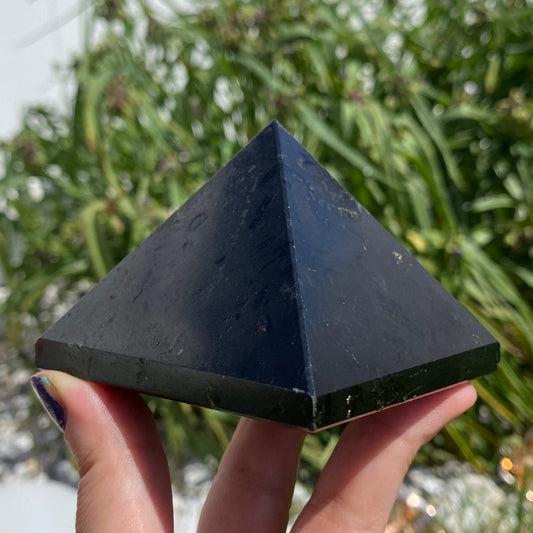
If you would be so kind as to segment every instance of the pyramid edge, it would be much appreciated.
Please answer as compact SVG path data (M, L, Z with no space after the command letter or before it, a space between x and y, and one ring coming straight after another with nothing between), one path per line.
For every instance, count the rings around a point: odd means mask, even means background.
M310 394L299 389L288 389L179 366L96 350L81 346L76 346L77 355L73 356L72 345L49 339L42 335L36 343L36 366L42 369L63 371L80 379L92 382L105 384L135 391L139 393L231 413L243 416L279 422L300 427L308 430L313 427L314 412L313 408L314 402Z
M278 149L279 165L280 169L285 219L291 258L292 272L297 298L296 302L302 347L304 353L305 377L310 397L312 402L313 420L316 418L318 405L317 400L316 389L312 367L311 349L307 333L307 322L304 315L305 308L304 308L302 288L300 279L295 250L295 241L292 229L289 200L287 191L286 164L283 160L282 156L281 135L287 137L291 143L295 143L308 153L302 145L277 121L273 121L277 127L276 132L276 138ZM310 431L314 431L314 422L310 427Z
M494 372L500 360L500 344L495 340L472 349L437 360L432 363L409 368L396 373L322 395L317 398L318 412L313 422L314 432L329 428L372 413L380 411L453 386L462 382L469 381ZM395 396L387 397L388 391L395 391ZM356 403L358 398L364 398L360 405Z

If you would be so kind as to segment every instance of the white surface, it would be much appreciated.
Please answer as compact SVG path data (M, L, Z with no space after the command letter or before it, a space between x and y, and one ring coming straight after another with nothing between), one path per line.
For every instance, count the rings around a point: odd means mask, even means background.
M80 38L80 19L77 15L81 0L18 0L0 2L0 138L4 139L13 134L20 128L23 110L26 105L35 103L56 104L68 101L68 87L56 70L57 65L66 65L74 53L79 50Z
M43 476L36 480L15 482L0 484L0 511L1 521L0 530L4 533L73 533L75 526L76 490L66 485L51 481Z
M80 51L83 37L82 28L88 0L0 0L0 139L7 139L20 129L24 109L29 105L40 104L52 105L60 108L69 105L74 88L72 81L65 77L65 67L76 53ZM195 0L173 0L174 5L179 9L186 11L194 10ZM163 16L168 10L168 3L160 0L153 0L149 3Z

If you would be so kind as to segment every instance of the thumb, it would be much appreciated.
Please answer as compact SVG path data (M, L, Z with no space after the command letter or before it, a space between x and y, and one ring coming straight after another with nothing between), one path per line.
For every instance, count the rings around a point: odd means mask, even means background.
M119 531L169 533L173 532L172 497L168 467L154 421L148 408L140 396L132 392L83 381L61 372L53 371L43 371L32 377L32 385L43 405L64 432L66 440L78 465L80 475L76 522L76 533L103 533Z

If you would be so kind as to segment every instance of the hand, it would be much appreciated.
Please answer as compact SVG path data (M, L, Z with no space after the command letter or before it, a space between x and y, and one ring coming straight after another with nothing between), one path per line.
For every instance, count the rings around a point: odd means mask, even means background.
M76 527L77 533L148 533L170 533L174 531L171 486L167 463L151 413L139 394L102 385L85 382L60 372L44 371L31 378L34 386L52 416L64 427L65 438L77 462L80 473ZM418 449L450 421L472 405L477 397L472 384L464 383L348 423L333 454L321 474L311 498L296 521L292 533L308 533L383 532L402 480ZM246 532L279 533L285 531L304 433L301 429L270 422L242 418L221 463L203 510L197 533L227 533Z

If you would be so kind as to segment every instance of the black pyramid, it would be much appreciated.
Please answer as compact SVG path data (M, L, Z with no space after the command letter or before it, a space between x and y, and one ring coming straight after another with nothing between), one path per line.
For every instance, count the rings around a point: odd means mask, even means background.
M494 338L277 122L272 122L135 250L121 262L36 342L36 363L40 368L59 369L92 381L107 383L185 402L303 426L313 431L495 370L500 350Z

